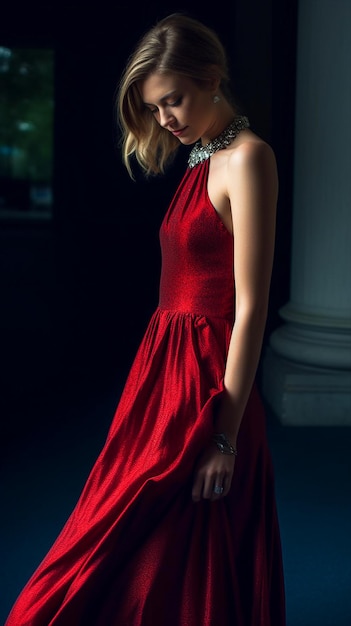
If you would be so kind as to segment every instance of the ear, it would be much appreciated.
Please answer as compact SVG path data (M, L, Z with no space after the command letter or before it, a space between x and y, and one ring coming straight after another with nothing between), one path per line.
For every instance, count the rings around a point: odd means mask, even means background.
M208 78L206 81L206 86L208 90L214 93L217 92L221 82L220 75L218 68L216 65L210 65L208 68Z

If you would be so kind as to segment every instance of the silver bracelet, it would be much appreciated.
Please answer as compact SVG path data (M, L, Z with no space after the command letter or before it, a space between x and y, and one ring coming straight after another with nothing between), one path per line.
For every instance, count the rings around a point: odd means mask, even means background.
M222 454L232 455L237 456L237 450L228 440L225 434L223 433L216 433L213 437L214 442L216 443L217 447Z

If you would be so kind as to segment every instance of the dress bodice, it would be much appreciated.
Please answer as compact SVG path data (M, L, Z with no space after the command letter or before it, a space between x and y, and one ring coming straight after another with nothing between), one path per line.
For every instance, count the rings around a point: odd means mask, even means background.
M210 201L207 190L209 159L202 164L187 170L178 188L162 223L160 231L160 238L162 258L159 307L167 309L233 319L234 294L233 267L233 238L227 229Z

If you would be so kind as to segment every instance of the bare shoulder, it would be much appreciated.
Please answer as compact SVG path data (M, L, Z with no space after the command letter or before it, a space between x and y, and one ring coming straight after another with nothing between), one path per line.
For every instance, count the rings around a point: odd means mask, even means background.
M227 154L227 166L225 170L225 184L233 215L242 214L242 207L246 207L244 215L267 215L268 213L275 214L278 196L279 184L275 154L271 146L253 133L249 132L242 136L238 142L234 141Z
M262 173L266 174L270 173L274 178L277 174L277 167L275 155L271 146L262 139L250 131L245 131L242 137L239 136L228 151L227 165L228 169L228 173L230 177L243 173L260 175L258 174Z
M275 155L271 146L248 129L238 135L231 145L224 150L220 150L211 157L211 163L208 181L208 191L210 199L229 231L232 232L234 214L236 219L239 214L249 215L250 211L255 211L264 205L263 213L268 212L268 205L275 211L278 194L278 179ZM251 208L243 211L243 206Z

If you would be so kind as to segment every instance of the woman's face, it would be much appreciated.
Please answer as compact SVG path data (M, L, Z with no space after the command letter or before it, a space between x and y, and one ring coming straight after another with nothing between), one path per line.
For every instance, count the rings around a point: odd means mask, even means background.
M216 88L212 86L207 88L201 86L192 79L176 74L165 74L153 73L138 86L144 103L150 110L159 124L177 137L181 143L188 145L194 143L201 137L205 144L211 137L211 128L216 122L216 108L212 101Z

